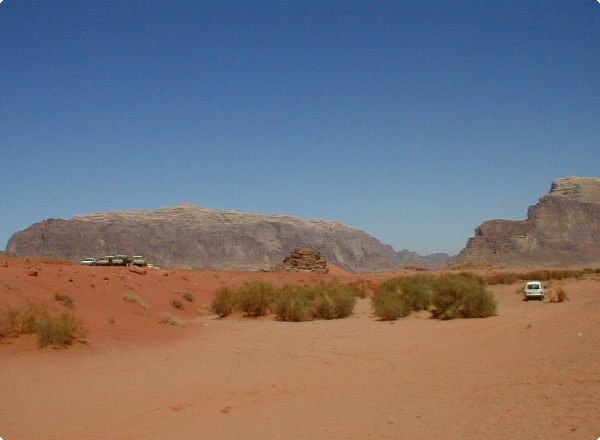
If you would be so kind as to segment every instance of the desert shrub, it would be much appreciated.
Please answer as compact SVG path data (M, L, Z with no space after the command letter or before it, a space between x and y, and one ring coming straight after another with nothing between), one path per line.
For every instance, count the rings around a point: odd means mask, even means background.
M433 291L432 304L434 308L432 311L434 317L445 320L459 318L469 318L486 317L494 315L496 311L496 301L494 296L487 288L482 278L472 274L461 273L441 276L436 279Z
M64 348L71 344L76 340L82 340L86 337L87 333L83 328L81 322L69 313L63 313L58 317L44 317L38 320L36 324L36 330L39 348L45 347L49 345L55 348Z
M387 288L382 289L378 288L372 298L372 307L376 316L383 320L389 321L406 316L411 312L411 309L407 302L402 299L398 290Z
M51 316L45 304L30 304L25 309L6 308L0 312L0 337L7 336L17 336L21 334L37 334L39 348L50 345L56 348L62 348L71 344L76 340L82 340L87 336L87 332L83 327L80 321L76 319L69 313L64 313L57 317Z
M269 312L275 293L275 289L271 283L259 280L256 281L246 282L243 286L238 289L236 293L236 304L240 311L251 317L265 316Z
M123 300L136 304L144 309L148 309L149 307L145 300L144 300L140 297L136 295L131 294L127 294L123 296Z
M189 302L194 302L195 298L195 297L192 292L186 291L181 291L180 294L182 298Z
M225 286L218 289L210 307L211 311L216 314L221 318L225 317L232 313L235 307L235 302L236 292L230 287Z
M0 311L0 337L7 337L14 336L18 335L21 331L21 314L19 310L11 307L6 307Z
M54 299L55 301L60 302L65 306L70 308L73 307L74 302L72 298L69 295L65 294L61 294L57 293L56 295L55 293Z
M335 305L333 299L326 295L320 295L314 299L312 305L312 317L319 319L325 319L327 320L335 318Z
M421 274L411 277L399 277L388 280L380 285L376 292L387 291L396 295L406 305L401 308L407 310L425 310L429 308L431 302L432 290L436 277L428 274ZM390 308L397 302L392 299L391 296L382 296L380 300L390 301Z
M277 289L270 283L262 281L255 281L246 283L237 289L226 287L219 288L211 305L212 312L224 317L236 310L242 312L247 316L254 317L263 316L270 312L274 313L278 319L285 321L305 321L313 318L324 319L342 318L351 315L356 301L355 292L351 286L335 282L323 283L315 286L299 285L286 285Z
M39 321L46 319L50 317L46 304L30 304L21 312L20 323L20 334L31 334L37 332L37 325Z
M182 302L182 301L176 299L172 299L169 304L176 308L181 310L185 307L184 306Z
M343 318L351 315L356 302L356 298L353 290L350 286L336 282L330 282L320 284L312 287L309 294L312 301L312 313L314 318L321 319L334 319Z
M185 326L185 321L182 319L173 315L169 314L162 314L158 320L159 323L163 324L181 326Z
M307 288L303 286L293 285L286 285L278 290L273 306L273 311L278 319L285 321L299 322L309 320L311 317L311 307L309 303L309 297Z

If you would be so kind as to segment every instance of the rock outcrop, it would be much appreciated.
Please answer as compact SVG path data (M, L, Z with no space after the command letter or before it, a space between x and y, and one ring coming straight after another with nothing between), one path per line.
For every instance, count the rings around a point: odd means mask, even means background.
M550 266L600 265L600 178L566 177L553 182L549 193L540 198L539 203L529 208L526 220L515 221L507 220L494 220L486 221L475 230L475 236L469 239L466 246L450 264L455 267L488 265L497 266Z
M304 247L318 250L328 261L348 271L359 272L396 270L407 265L433 267L439 264L439 258L430 260L410 251L395 252L391 246L383 244L363 231L333 221L304 220L282 215L271 216L229 211L217 211L188 204L183 204L175 207L146 211L109 212L75 217L69 220L50 219L37 223L22 231L13 234L7 245L7 253L13 256L50 258L77 261L84 257L117 254L143 255L162 267L184 267L238 270L255 270L271 268L295 248Z
M312 249L304 248L298 248L285 257L282 264L275 266L274 271L281 272L300 272L323 273L328 273L327 262L322 256L320 252Z

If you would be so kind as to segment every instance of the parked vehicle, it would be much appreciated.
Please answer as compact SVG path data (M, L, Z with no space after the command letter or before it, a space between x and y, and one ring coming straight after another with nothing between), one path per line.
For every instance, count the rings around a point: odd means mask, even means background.
M115 256L104 256L96 261L96 265L99 266L110 266Z
M126 255L121 255L114 256L111 262L111 265L116 266L127 266L129 261L128 256Z
M137 256L132 256L131 260L131 264L137 266L141 267L149 265L148 264L146 258L140 255L135 255Z
M91 257L87 257L80 261L81 266L82 265L86 265L91 266L96 265L96 258Z
M538 300L544 301L545 297L545 292L543 284L541 281L537 281L528 281L525 286L524 289L525 300L536 299L540 299Z

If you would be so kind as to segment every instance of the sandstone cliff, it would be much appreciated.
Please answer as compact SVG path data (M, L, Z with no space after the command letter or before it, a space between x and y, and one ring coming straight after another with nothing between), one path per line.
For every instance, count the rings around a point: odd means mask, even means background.
M159 266L248 270L267 269L281 262L295 247L306 247L319 250L325 259L349 271L390 271L409 265L428 267L439 266L440 260L437 255L430 260L410 251L395 252L390 246L383 244L363 231L333 221L305 220L279 215L270 216L228 211L217 211L183 203L175 207L146 211L111 212L75 217L69 220L47 219L13 235L7 244L7 254L15 256L54 258L78 260L84 257L123 253L144 255Z
M517 221L505 220L494 220L486 221L475 230L475 236L469 239L466 246L450 264L455 267L460 266L486 265L501 266L567 266L596 265L600 264L600 178L569 177L556 180L552 183L550 192L539 199L539 203L529 208L526 220Z

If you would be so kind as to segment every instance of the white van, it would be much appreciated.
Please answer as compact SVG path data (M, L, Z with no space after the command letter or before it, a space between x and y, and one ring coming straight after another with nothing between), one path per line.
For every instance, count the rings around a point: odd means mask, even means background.
M534 299L538 299L544 301L545 297L545 293L543 283L540 281L528 281L525 286L524 289L525 300Z

